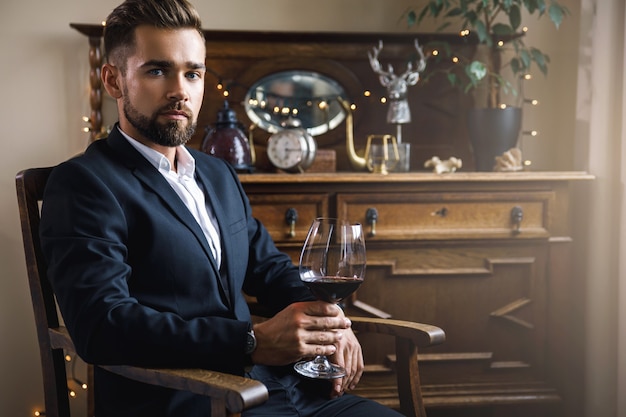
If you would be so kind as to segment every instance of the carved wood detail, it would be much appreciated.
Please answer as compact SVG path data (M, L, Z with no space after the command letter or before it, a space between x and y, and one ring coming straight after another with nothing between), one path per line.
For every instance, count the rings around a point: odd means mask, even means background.
M89 75L90 93L90 103L91 111L89 120L90 126L90 141L94 141L101 136L103 127L102 112L102 87L101 78L102 54L101 37L89 36L89 57L90 71Z
M458 173L447 176L414 173L383 176L350 173L285 175L254 174L239 176L253 204L253 214L272 230L284 230L283 211L272 208L285 202L292 205L305 196L323 199L328 216L343 216L367 224L367 209L375 206L378 212L376 235L367 237L367 277L347 311L354 315L387 314L394 318L435 324L446 331L446 344L419 352L425 406L438 417L452 417L484 415L504 416L515 410L528 410L535 417L571 417L559 410L576 403L574 383L560 374L572 367L571 357L558 353L567 348L571 336L562 323L572 319L570 299L563 296L568 284L566 250L573 240L569 236L567 183L574 177L557 173L527 173L517 175ZM361 335L368 367L357 392L394 407L393 370L397 364L384 338ZM300 237L289 239L283 235L277 245L297 260L302 243ZM510 209L516 206L524 207L524 219L517 234L511 232ZM448 209L446 216L430 215L443 207ZM311 202L302 199L304 211Z

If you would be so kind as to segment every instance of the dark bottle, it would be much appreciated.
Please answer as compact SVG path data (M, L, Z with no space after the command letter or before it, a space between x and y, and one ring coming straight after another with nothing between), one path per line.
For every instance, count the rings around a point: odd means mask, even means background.
M201 149L201 150L206 153L228 161L238 172L253 172L253 161L250 143L244 132L243 126L238 122L236 114L229 106L227 101L224 101L224 107L218 111L215 127L207 126Z

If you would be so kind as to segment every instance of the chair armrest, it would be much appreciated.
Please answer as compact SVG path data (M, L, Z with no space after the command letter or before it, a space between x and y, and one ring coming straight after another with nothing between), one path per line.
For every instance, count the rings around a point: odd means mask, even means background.
M355 331L362 332L369 332L373 333L386 334L411 340L416 346L423 347L440 344L445 341L445 333L441 328L431 325L414 322L399 320L349 316L352 323L352 327Z
M353 329L358 331L385 334L401 337L413 341L417 347L423 347L444 343L445 339L445 333L441 328L431 325L414 322L384 318L380 318L360 317L350 316L353 324ZM266 317L271 317L267 309L254 300L248 300L248 305L253 316Z
M251 379L239 376L202 369L147 368L123 365L95 365L103 369L130 379L149 384L178 390L182 390L209 397L222 404L232 413L237 413L266 401L268 397L268 390L261 382ZM55 329L49 329L52 348L62 348L74 352L74 347L66 327L60 327Z
M268 399L268 391L264 384L255 380L239 376L202 369L147 368L131 366L98 366L110 372L141 382L173 389L187 391L206 396L214 400L223 401L228 410L233 413L239 413L250 407L261 404Z
M418 347L425 347L445 342L445 332L438 327L426 324L390 319L358 317L350 317L353 329L357 332L368 332L391 335L395 337L397 390L402 414L412 417L422 417L426 416L421 390L418 360Z

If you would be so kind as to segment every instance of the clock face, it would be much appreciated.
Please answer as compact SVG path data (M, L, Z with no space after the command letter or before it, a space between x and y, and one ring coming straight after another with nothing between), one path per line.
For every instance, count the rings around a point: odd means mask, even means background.
M311 165L315 154L316 148L314 140L301 129L286 129L271 136L268 142L267 153L270 162L277 168L288 171L303 171Z

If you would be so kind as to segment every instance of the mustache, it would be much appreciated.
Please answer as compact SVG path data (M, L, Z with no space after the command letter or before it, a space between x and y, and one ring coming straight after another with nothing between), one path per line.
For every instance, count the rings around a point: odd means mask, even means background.
M193 115L193 113L184 103L180 102L175 102L177 103L172 103L164 106L160 108L157 112L158 114L165 113L172 111L183 113L187 118L191 118Z

